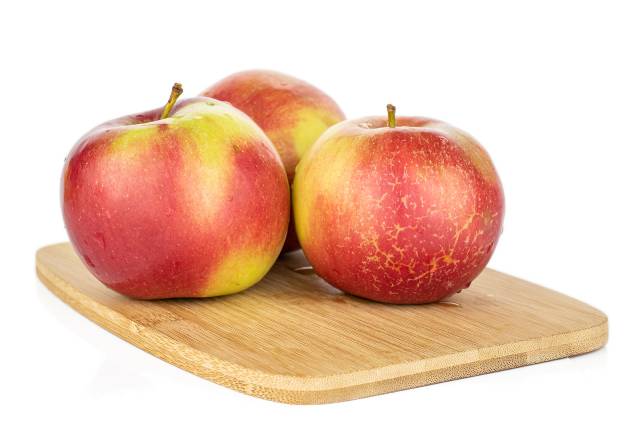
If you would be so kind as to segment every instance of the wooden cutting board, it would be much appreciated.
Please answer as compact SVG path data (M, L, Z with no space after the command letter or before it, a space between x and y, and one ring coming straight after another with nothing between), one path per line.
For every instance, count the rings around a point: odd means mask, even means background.
M607 317L601 312L581 302L556 292L486 268L468 289L444 302L418 306L398 306L381 304L346 295L329 286L315 275L294 270L306 264L302 254L284 257L260 283L243 293L230 296L195 300L136 301L119 295L99 283L82 264L68 243L41 248L36 255L37 275L51 291L83 315L134 345L174 365L214 382L250 395L281 402L314 404L348 400L512 368L589 352L604 346L608 335Z

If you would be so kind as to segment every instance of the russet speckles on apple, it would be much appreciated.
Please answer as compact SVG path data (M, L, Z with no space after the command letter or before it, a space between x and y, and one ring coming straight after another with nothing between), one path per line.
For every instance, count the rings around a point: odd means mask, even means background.
M346 292L378 301L404 304L432 302L446 297L467 287L488 263L500 234L504 212L504 197L499 178L486 151L471 137L443 122L419 117L395 117L395 106L389 104L387 117L368 117L343 122L329 129L308 152L298 166L293 188L293 206L298 236L305 254L317 273L330 283Z

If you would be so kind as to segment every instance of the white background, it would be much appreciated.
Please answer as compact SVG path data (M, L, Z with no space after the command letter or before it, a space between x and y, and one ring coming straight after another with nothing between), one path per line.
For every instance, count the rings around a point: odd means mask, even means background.
M56 1L2 3L0 80L1 289L0 424L7 426L34 422L58 425L241 425L251 422L270 425L444 425L468 423L502 425L599 425L617 418L637 422L639 257L640 11L633 2L448 2L438 5L422 1L312 2L135 2L131 1L97 4ZM65 155L80 135L101 121L163 105L173 81L181 81L190 97L231 72L255 67L280 70L310 81L334 97L349 117L384 113L385 103L396 103L399 114L426 115L447 121L473 134L490 151L506 189L507 211L503 237L489 266L562 291L604 310L610 317L610 341L605 349L589 355L345 403L320 406L290 406L252 398L192 376L137 349L97 327L57 300L35 279L34 252L41 245L66 240L59 207L59 177Z

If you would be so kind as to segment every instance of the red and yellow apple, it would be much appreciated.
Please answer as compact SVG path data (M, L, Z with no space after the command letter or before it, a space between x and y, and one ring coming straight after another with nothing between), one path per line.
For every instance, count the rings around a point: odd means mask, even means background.
M112 120L95 128L81 138L66 160L62 180L62 204L64 220L73 246L90 271L109 288L132 297L144 299L217 296L239 292L258 282L275 262L284 242L290 213L290 198L286 172L275 148L264 133L248 116L227 103L204 97L193 98L174 104L180 89L176 86L165 108Z
M252 70L232 74L205 90L201 95L229 102L252 118L264 131L274 144L283 161L290 183L293 182L296 166L303 155L327 128L345 119L344 114L338 106L328 95L311 85L301 80L278 72L262 70ZM299 249L292 219L284 248L285 252Z
M298 238L305 254L317 274L336 287L346 292L376 301L405 304L434 302L466 288L488 263L500 235L504 213L504 198L500 180L486 151L469 135L441 121L418 117L395 117L395 109L390 105L388 117L368 117L337 124L325 132L302 159L297 168L293 188L293 207Z

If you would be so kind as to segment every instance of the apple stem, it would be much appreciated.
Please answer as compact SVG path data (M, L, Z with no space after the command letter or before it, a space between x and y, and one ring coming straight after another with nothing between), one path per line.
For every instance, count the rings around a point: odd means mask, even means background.
M179 83L175 83L172 88L170 97L165 106L160 119L164 119L168 117L179 96L183 93L182 85Z
M395 106L391 104L387 104L388 123L388 127L393 128L397 127L396 126L396 118L395 116L396 108Z

